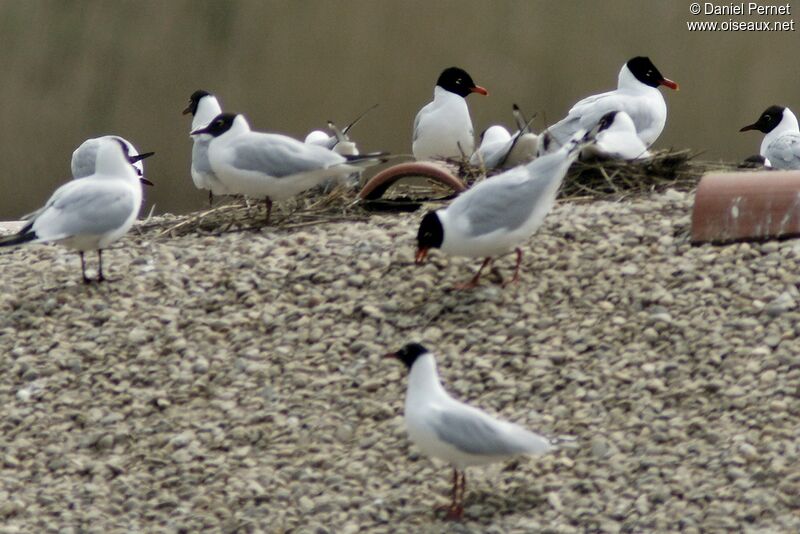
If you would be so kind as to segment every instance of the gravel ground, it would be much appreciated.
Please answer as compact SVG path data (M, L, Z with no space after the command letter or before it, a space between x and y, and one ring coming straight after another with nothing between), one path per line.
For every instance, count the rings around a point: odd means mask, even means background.
M83 286L77 256L57 246L30 246L0 253L0 532L294 532L352 534L359 532L800 532L800 295L797 288L800 241L691 247L687 240L692 194L670 192L628 203L559 204L525 249L521 284L503 290L490 276L473 292L452 292L448 286L469 278L480 262L433 253L424 268L412 265L418 215L374 215L367 221L222 234L158 237L156 229L135 231L104 257L112 283ZM402 416L406 370L381 355L415 339L435 350L444 382L453 395L547 435L575 437L555 453L469 470L465 520L446 524L431 508L447 501L451 471L420 455L407 441ZM511 276L512 254L497 262L504 276Z

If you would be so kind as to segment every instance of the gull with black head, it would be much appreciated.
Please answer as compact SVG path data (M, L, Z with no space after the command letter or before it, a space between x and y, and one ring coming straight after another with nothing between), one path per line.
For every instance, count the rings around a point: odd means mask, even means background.
M212 169L230 193L265 200L267 208L266 221L269 221L273 202L288 199L331 178L344 179L353 173L359 173L365 168L383 161L384 153L372 153L354 156L343 156L324 147L308 144L284 135L252 131L245 117L239 114L224 113L217 116L208 126L192 131L192 135L207 134L213 136L208 148L209 163Z
M518 282L522 255L520 245L536 232L554 205L559 188L570 166L584 146L591 142L589 135L580 131L556 152L542 156L525 165L517 167L487 179L462 194L447 207L427 213L422 220L418 231L417 240L418 245L415 260L417 264L422 264L431 248L439 248L448 255L485 258L474 278L464 284L458 285L457 289L476 288L481 273L491 262L494 256L516 250L517 258L514 275L510 283Z
M790 170L800 169L800 130L796 116L788 107L773 105L766 109L755 123L743 127L740 131L758 130L765 134L760 147L760 155L765 159L764 164L775 169Z
M475 83L470 75L459 67L450 67L441 72L434 89L434 100L423 107L416 116L413 129L412 150L414 156L417 160L451 158L461 158L462 154L468 157L474 152L474 134L472 122L465 98L472 93L488 95L488 91Z
M154 152L139 153L133 144L126 139L116 135L107 135L99 137L87 139L73 152L71 160L71 171L74 179L79 179L95 174L96 162L98 150L101 144L108 140L115 140L121 144L124 148L125 154L143 184L152 186L153 184L144 177L144 173L143 160L155 154Z
M550 440L527 430L516 424L498 419L481 410L454 399L443 388L438 373L434 355L419 343L409 343L398 351L385 356L401 360L409 371L404 413L408 434L412 442L426 455L449 463L453 468L453 484L451 504L447 508L447 519L459 519L463 514L463 504L466 487L466 468L505 460L518 455L546 453L555 447Z
M73 180L58 188L43 207L32 215L28 222L17 234L0 238L0 247L4 247L29 243L56 242L78 251L81 261L83 280L86 284L91 281L86 275L84 252L96 250L98 257L98 270L97 281L105 280L102 267L102 251L129 231L139 213L142 197L142 188L140 180L127 154L128 148L121 140L113 138L100 139L97 145L94 174Z
M566 117L546 130L550 134L551 140L548 147L540 145L539 154L548 149L553 150L571 138L577 130L591 130L606 113L613 111L624 111L632 119L638 135L646 147L651 147L663 130L666 122L667 112L665 100L658 87L663 86L675 90L679 88L677 83L663 76L648 57L637 56L631 59L624 64L619 73L617 90L587 97L574 105Z
M192 136L193 140L192 157L190 170L193 182L198 189L208 190L209 205L213 205L213 197L229 194L227 189L216 175L210 165L208 157L208 146L213 136L200 134ZM205 127L217 116L223 112L216 96L204 90L200 89L190 95L189 103L182 113L192 115L192 119L190 132Z

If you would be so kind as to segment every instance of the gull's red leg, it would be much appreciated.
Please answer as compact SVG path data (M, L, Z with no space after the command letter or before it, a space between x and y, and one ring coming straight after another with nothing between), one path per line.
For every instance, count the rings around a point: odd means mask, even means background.
M466 283L458 284L453 288L457 290L470 289L477 287L480 276L482 272L492 261L492 257L486 257L478 271L474 276L474 277L467 282Z
M515 249L517 257L514 274L512 278L507 282L503 284L503 288L504 287L513 283L519 283L519 275L522 256L522 249L518 247Z

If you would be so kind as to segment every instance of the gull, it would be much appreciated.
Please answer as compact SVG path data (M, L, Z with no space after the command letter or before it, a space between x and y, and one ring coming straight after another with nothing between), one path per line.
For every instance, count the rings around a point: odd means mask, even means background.
M502 169L509 169L528 162L536 157L538 148L538 136L530 130L530 122L524 119L518 106L514 103L512 111L518 126L518 130L513 136L503 127L498 125L492 126L484 132L480 146L473 154L470 159L470 165L477 166L482 163L485 170Z
M492 125L483 132L480 145L475 151L470 158L470 165L477 166L482 163L487 170L496 168L501 160L507 155L509 146L512 140L510 132L504 127L500 125Z
M127 145L118 139L111 138L100 140L97 148L95 172L88 176L68 182L57 189L43 207L33 214L25 226L16 234L0 239L0 247L29 243L56 242L79 252L84 283L92 282L86 275L84 253L96 249L98 257L98 282L105 280L102 268L102 250L126 234L133 224L139 211L142 198L141 183L127 155Z
M465 97L472 93L488 95L488 90L476 85L470 75L465 71L457 67L450 67L441 72L434 89L434 100L423 107L416 116L413 130L412 151L415 159L459 158L463 155L470 156L474 149L474 132Z
M479 270L469 282L455 287L458 289L476 288L481 273L491 262L493 257L514 250L518 254L513 278L509 283L518 282L522 252L520 244L530 238L539 228L554 205L557 193L570 166L577 157L580 149L589 142L590 136L580 131L556 152L544 155L523 166L519 166L485 180L459 196L448 207L428 212L422 220L417 235L418 246L415 258L417 264L422 264L431 248L439 248L448 255L485 258Z
M636 132L635 126L631 118L623 111L612 111L605 114L599 121L594 143L584 148L581 153L581 159L613 159L632 160L650 157L650 153Z
M648 57L637 56L631 59L621 68L618 78L618 86L616 90L588 97L580 101L573 106L566 117L546 130L552 137L549 149L555 149L569 139L579 129L589 130L597 124L603 115L611 111L625 111L633 121L638 135L647 147L651 146L662 132L666 122L667 110L663 95L657 88L662 85L674 90L679 88L677 83L664 77ZM538 151L542 153L543 147Z
M144 178L143 160L155 154L154 152L139 153L132 143L126 139L116 135L107 135L99 137L87 139L73 152L71 162L71 171L74 179L80 179L91 175L95 173L95 168L98 148L105 140L117 140L124 148L126 156L135 170L141 181L146 185L153 185L150 181Z
M741 128L740 132L751 130L757 130L766 134L761 144L760 155L765 159L764 164L777 169L800 169L800 130L797 118L789 108L783 106L773 105L766 109L755 123Z
M383 153L373 153L356 156L343 156L323 147L307 144L284 135L252 131L244 116L239 114L224 113L219 115L206 127L193 131L191 135L208 134L213 137L208 148L209 163L214 172L231 193L265 200L267 207L266 221L269 221L273 202L287 199L319 184L330 178L343 179L353 173L359 173L366 167L382 162Z
M466 488L466 468L470 466L483 465L504 460L517 455L546 453L555 447L551 441L520 426L491 416L483 411L453 399L443 388L438 374L434 355L419 343L409 343L398 351L385 356L400 359L409 370L408 384L405 402L404 416L410 440L427 456L445 461L453 467L453 481L452 498L447 514L447 519L459 519L463 514L463 501Z
M193 135L192 161L190 170L193 182L198 189L206 189L209 193L209 205L213 204L214 195L220 196L229 194L227 187L222 183L211 168L208 159L208 146L212 138L208 135ZM216 97L207 91L200 89L190 95L188 106L183 110L183 114L189 114L193 115L190 132L207 126L214 118L222 112L221 107Z
M355 143L351 141L348 135L350 130L354 126L365 116L371 111L378 107L377 103L362 113L341 130L333 121L327 121L327 127L332 133L332 135L322 130L314 130L309 133L304 140L305 143L322 146L342 155L358 155L359 153Z

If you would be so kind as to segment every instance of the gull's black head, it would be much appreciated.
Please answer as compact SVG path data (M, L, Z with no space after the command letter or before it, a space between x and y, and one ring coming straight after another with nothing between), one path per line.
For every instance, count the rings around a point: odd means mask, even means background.
M430 248L440 248L443 242L444 236L444 230L438 215L435 211L430 211L424 217L421 222L418 232L417 238L418 244L417 251L415 255L415 263L422 264L426 257Z
M474 92L483 95L488 95L488 91L484 88L476 85L470 75L465 71L457 67L451 67L443 70L437 81L436 85L448 91L456 94L462 97L465 97Z
M424 346L418 343L410 343L403 346L398 352L386 354L386 357L396 358L402 361L407 367L410 370L417 358L429 352Z
M739 132L742 132L752 130L757 130L767 134L779 125L783 118L785 106L773 105L766 109L755 123L742 127Z
M206 127L190 132L190 135L205 134L209 134L214 137L218 137L228 131L232 126L238 114L228 113L221 113L212 120Z
M662 85L674 90L678 89L677 83L664 77L655 66L648 57L638 56L631 59L627 62L627 66L631 73L642 83L655 88Z
M189 114L196 115L197 109L199 102L203 97L212 95L210 93L204 90L196 90L190 97L188 106L183 110L182 114Z

